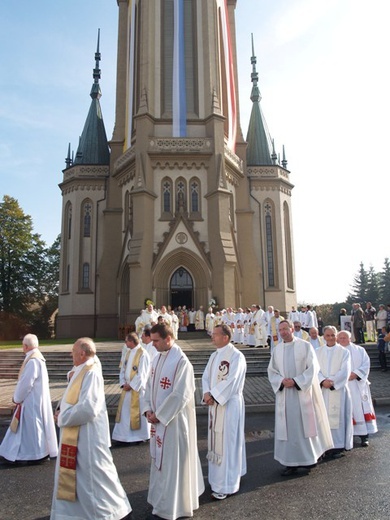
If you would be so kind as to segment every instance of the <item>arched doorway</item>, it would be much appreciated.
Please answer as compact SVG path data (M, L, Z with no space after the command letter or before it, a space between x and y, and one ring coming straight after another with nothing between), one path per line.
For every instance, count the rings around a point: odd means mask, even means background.
M183 267L179 267L174 273L172 277L170 282L171 306L174 309L181 305L181 308L184 304L187 308L191 308L193 305L193 281L191 276L187 270Z

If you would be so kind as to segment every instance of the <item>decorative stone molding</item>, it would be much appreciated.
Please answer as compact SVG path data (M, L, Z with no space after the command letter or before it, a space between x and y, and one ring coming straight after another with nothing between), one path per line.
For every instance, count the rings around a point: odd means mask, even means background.
M77 184L73 184L71 185L66 187L62 189L62 194L63 196L73 192L80 191L104 191L106 187L102 184L98 185L90 185L92 184L85 185Z
M292 191L291 189L286 187L286 186L281 185L279 186L275 184L276 185L267 185L261 184L263 185L258 185L252 184L251 187L251 191L276 192L274 191L276 191L280 192L291 197Z
M179 152L211 153L212 140L208 138L152 138L149 142L149 152L153 153L164 152L174 153Z
M131 180L133 180L135 176L135 168L132 168L131 171L129 171L120 176L118 180L118 184L121 188L122 187L131 182Z
M158 169L163 170L167 169L172 170L195 170L208 169L208 164L202 159L189 161L187 160L179 161L176 157L171 160L162 159L158 160L152 160L151 165L153 169Z
M287 171L281 168L277 167L248 166L247 169L247 173L249 177L260 178L271 178L269 177L278 178L283 178L289 181L289 176Z
M243 172L243 161L225 144L224 151L225 157L233 166L233 167L241 172Z
M76 179L80 177L95 177L99 178L104 177L109 177L109 166L101 166L95 165L79 166L75 166L70 168L63 171L63 179L64 181L72 179Z
M175 239L177 243L181 245L184 244L188 241L188 237L186 233L182 232L180 232L176 234Z
M128 149L115 161L113 171L114 176L130 165L135 159L135 151L133 147L132 147Z

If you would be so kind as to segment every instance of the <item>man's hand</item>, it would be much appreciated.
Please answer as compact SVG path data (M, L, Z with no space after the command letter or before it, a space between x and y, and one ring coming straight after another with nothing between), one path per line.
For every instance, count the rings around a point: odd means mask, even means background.
M203 396L203 399L204 403L210 406L214 405L214 401L215 402L210 392L206 392Z
M294 379L290 378L284 378L282 382L284 388L291 388L295 387L295 383Z
M152 424L156 424L160 422L157 418L154 412L150 411L147 411L145 414L148 422Z

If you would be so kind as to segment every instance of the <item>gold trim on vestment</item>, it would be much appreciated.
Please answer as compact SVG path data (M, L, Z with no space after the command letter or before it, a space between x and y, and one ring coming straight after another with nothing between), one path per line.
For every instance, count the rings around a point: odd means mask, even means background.
M73 426L69 427L65 426L62 430L61 444L59 452L60 461L59 465L57 499L75 502L77 497L76 488L77 446L80 426ZM78 404L81 389L84 377L87 372L95 367L93 364L84 366L78 375L74 376L66 395L66 403L73 405Z
M131 388L130 405L130 428L133 430L139 430L141 427L141 422L140 405L139 392ZM130 374L130 382L133 378L138 373L138 369L141 357L144 351L141 346L134 356L132 368ZM121 421L121 414L124 400L127 393L126 389L122 391L118 405L118 407L115 422L118 423ZM126 355L125 364L126 367L131 351L130 348Z

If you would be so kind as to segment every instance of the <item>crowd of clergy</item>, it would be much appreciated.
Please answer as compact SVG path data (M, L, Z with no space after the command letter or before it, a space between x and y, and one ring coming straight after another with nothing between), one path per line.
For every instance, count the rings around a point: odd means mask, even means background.
M364 348L351 342L351 332L330 326L320 327L314 310L309 306L299 311L293 308L286 318L270 305L265 312L257 303L245 309L204 312L202 306L197 310L182 307L175 310L162 306L157 312L150 302L137 319L134 331L126 336L119 367L119 384L121 392L112 435L112 443L149 443L151 463L148 501L153 508L150 518L173 520L182 517L190 517L199 506L199 497L205 489L197 445L194 372L192 365L177 343L178 330L207 330L215 347L202 376L203 405L208 407L208 480L213 500L223 500L239 491L241 478L246 472L244 388L247 364L241 347L270 348L268 375L275 397L275 423L274 458L284 466L281 476L293 476L299 472L309 472L324 458L338 458L353 448L353 437L358 435L362 447L369 446L369 436L378 430L368 382L370 360ZM64 520L74 518L119 520L131 517L131 507L120 481L110 452L111 442L102 371L94 343L90 338L79 338L72 348L73 368L68 374L68 385L53 417L45 359L39 350L36 336L29 334L22 340L25 356L13 398L16 406L11 424L0 446L0 455L8 462L40 461L57 457L51 516L51 520ZM59 446L55 429L55 422L60 429Z

